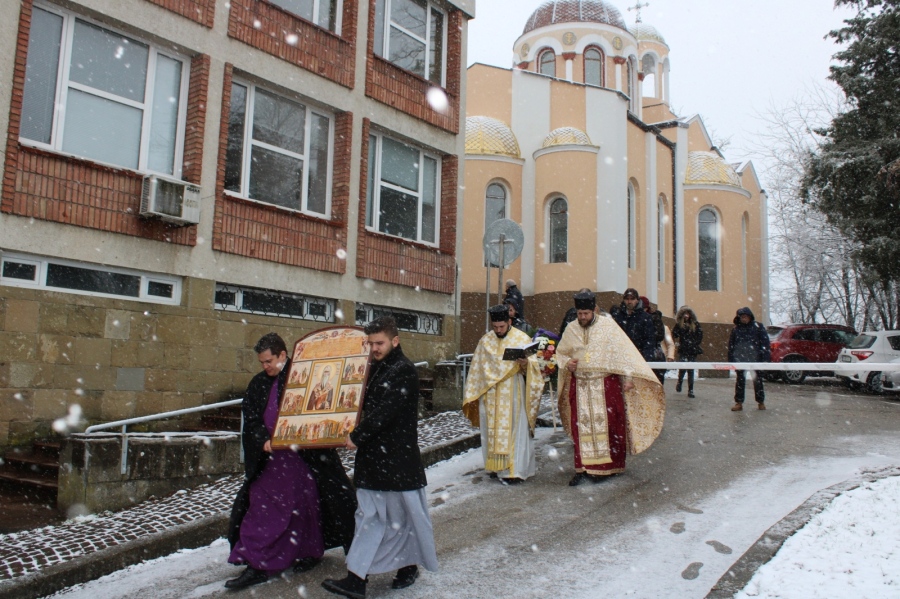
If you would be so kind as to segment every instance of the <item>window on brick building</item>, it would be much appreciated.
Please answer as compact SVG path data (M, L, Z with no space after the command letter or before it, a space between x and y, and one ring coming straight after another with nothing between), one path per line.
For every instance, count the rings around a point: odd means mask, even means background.
M181 304L181 281L179 277L52 258L6 253L0 261L0 284L9 286L39 288L84 295L135 300L154 303Z
M376 0L374 50L376 55L383 57L398 66L414 73L438 86L444 86L444 77L446 54L446 36L445 13L432 2L425 0Z
M330 215L331 173L333 134L333 117L324 112L313 109L295 100L278 95L252 84L234 82L232 86L226 157L225 189L251 199L326 218Z
M355 311L355 325L363 326L377 318L386 316L394 317L399 330L434 335L442 335L443 317L439 314L427 313L375 305L357 303Z
M550 263L566 263L568 250L568 206L566 198L558 197L551 202L549 208L549 234L550 248L549 259Z
M367 194L367 227L383 233L433 245L438 244L438 224L440 188L440 161L438 157L427 153L416 147L379 134L370 135L369 152L369 182Z
M34 7L28 45L20 138L36 145L111 165L180 177L189 68L184 58L63 12Z
M341 0L267 0L273 4L287 11L330 31L339 32L340 26Z
M335 322L336 300L286 292L216 283L214 306L217 310L244 312L264 315L303 319L324 322Z

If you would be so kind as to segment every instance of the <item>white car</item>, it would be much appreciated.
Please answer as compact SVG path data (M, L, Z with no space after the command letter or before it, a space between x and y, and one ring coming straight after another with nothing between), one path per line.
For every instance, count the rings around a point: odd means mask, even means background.
M859 363L865 367L865 362L874 363L886 363L900 358L900 329L889 331L876 331L863 333L856 337L848 346L841 350L836 361L843 363ZM859 371L838 373L838 378L842 379L850 388L857 389L864 386L869 393L880 393L882 389L882 372L860 369Z
M900 389L900 358L896 358L890 362L898 365L898 370L892 371L884 371L882 378L882 383L885 388L894 389Z

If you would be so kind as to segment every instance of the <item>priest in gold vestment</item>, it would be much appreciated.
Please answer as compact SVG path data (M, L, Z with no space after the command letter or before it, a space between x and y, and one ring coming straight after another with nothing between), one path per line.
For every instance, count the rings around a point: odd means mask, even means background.
M508 309L501 305L489 309L492 330L487 332L480 340L473 356L466 383L463 411L474 426L480 427L485 469L506 484L520 482L534 475L536 471L533 432L544 384L536 356L514 360L502 360L505 349L525 346L531 342L531 337L511 325Z
M665 409L665 395L661 384L631 341L610 316L595 313L596 302L593 292L583 290L574 296L578 319L566 328L556 352L560 376L558 391L558 405L563 426L574 442L575 476L568 484L575 486L587 480L600 481L611 475L624 472L626 453L636 454L648 449L661 431Z

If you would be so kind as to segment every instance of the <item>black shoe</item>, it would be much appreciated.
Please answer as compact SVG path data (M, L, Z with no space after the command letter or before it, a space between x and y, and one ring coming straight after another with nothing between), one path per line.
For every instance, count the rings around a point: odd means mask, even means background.
M265 582L267 581L268 577L266 573L248 566L239 577L226 581L225 587L229 589L241 589Z
M343 579L338 580L328 579L322 582L323 588L335 594L352 599L365 599L366 593L366 581L353 573L348 571L347 576Z
M500 480L501 484L506 485L514 485L519 484L524 482L524 479L512 477L507 478L501 478Z
M296 573L301 573L310 571L322 562L323 558L308 557L297 560L293 567L293 571Z
M581 484L588 479L586 473L581 473L576 473L574 477L569 481L568 486L576 486Z
M682 383L680 382L679 381L676 385L675 390L676 392L680 393L682 390Z
M687 397L690 398L695 398L695 394L694 394L693 390L689 390Z
M419 575L419 571L417 565L411 565L399 569L392 583L392 589L403 589L413 585Z

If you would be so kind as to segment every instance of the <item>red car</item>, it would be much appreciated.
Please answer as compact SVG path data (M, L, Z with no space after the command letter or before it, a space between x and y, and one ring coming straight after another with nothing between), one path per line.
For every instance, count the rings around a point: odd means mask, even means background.
M814 324L791 324L787 325L767 327L771 342L771 362L819 362L835 362L841 350L857 336L857 332L851 327L840 325ZM802 371L798 370L772 374L790 384L800 384L808 376L834 376L832 371Z

